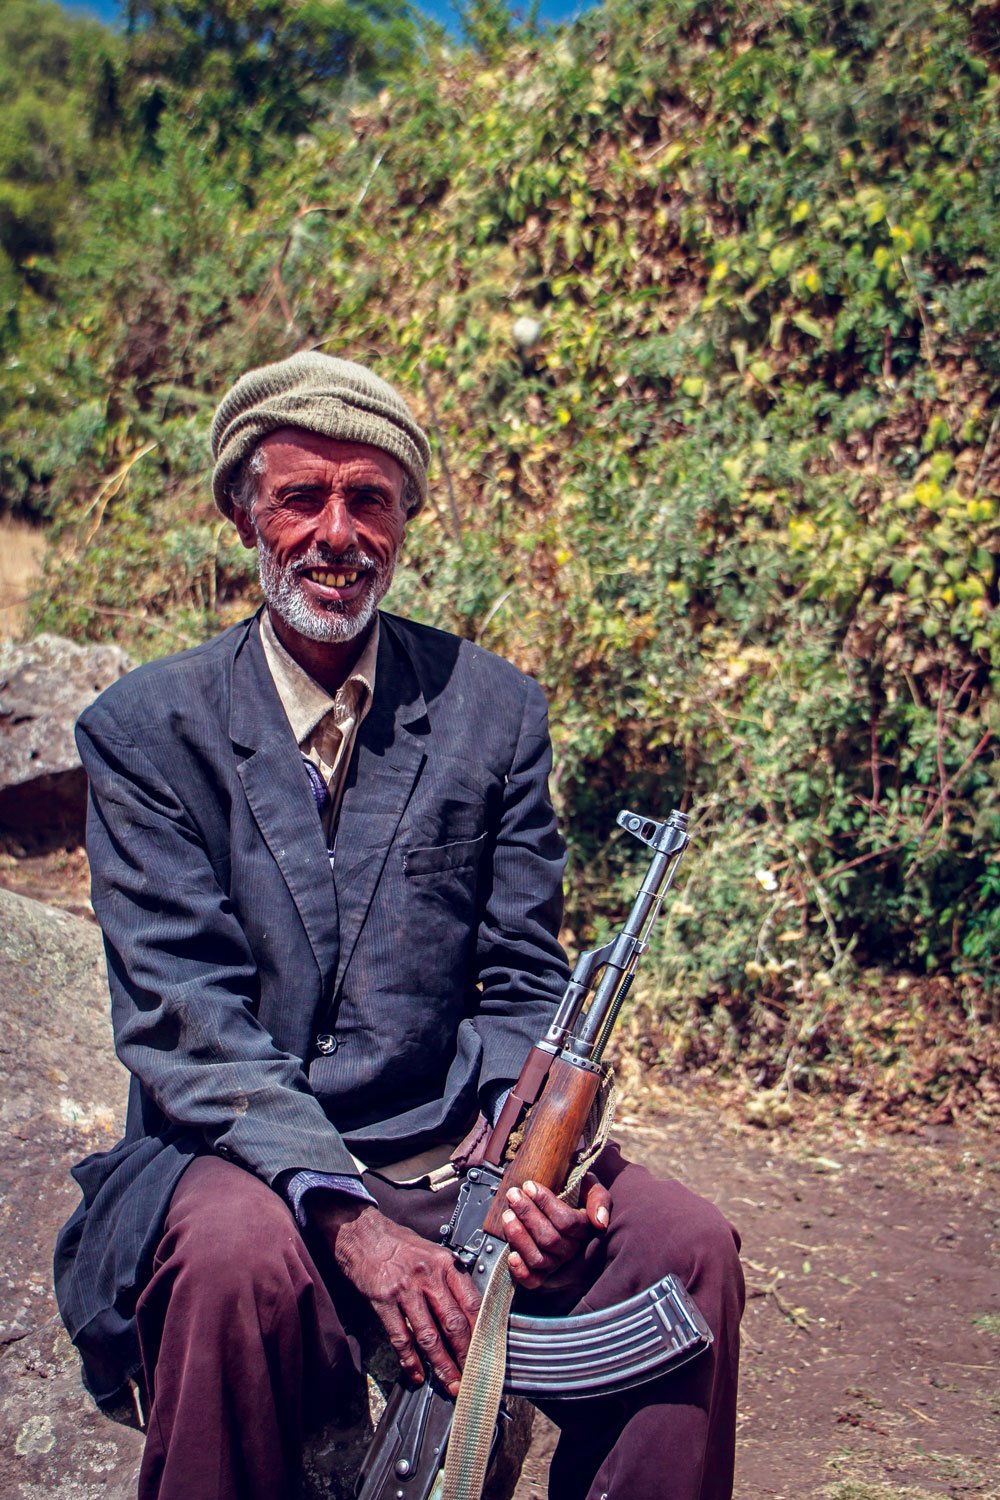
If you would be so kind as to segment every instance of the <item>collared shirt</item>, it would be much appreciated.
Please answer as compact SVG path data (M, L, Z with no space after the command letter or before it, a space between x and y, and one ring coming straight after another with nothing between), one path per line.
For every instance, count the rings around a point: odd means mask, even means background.
M266 609L261 617L260 631L263 649L278 695L303 756L316 767L327 786L329 799L322 814L328 845L332 847L350 760L358 730L370 708L374 692L380 623L377 616L364 648L346 681L331 695L295 661L278 638Z

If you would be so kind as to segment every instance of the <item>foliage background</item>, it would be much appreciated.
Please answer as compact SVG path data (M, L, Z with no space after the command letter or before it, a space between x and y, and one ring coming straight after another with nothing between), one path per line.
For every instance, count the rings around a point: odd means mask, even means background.
M150 3L125 39L89 24L50 35L54 6L14 0L0 18L7 79L0 130L0 495L6 508L46 524L53 544L34 623L81 639L116 638L144 656L188 646L247 612L256 598L249 559L210 506L206 438L214 402L240 369L313 344L370 362L406 390L437 448L435 502L411 530L394 607L481 641L539 676L551 697L559 807L571 839L570 941L588 941L626 899L635 864L610 830L618 807L690 810L696 833L683 886L660 926L625 1046L644 1066L705 1069L743 1089L757 1118L781 1119L801 1091L833 1090L851 1109L896 1115L1000 1112L996 1040L1000 958L1000 797L997 768L1000 569L1000 145L996 3L952 0L610 0L570 28L543 34L491 0L466 9L467 46L453 46L406 8L343 7L354 51L339 63L313 36L268 75L267 21L280 34L285 4L222 0L208 9L258 32L182 33L189 6ZM39 42L15 73L8 62L20 28Z

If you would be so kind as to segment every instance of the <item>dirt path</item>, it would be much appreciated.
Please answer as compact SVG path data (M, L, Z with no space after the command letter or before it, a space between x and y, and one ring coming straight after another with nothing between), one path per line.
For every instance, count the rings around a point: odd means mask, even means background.
M714 1117L706 1104L677 1096L667 1116L628 1123L619 1133L631 1153L662 1175L677 1175L720 1207L742 1232L749 1298L745 1317L736 1500L930 1500L1000 1495L1000 1155L995 1142L942 1129L920 1137L888 1136L829 1125L805 1135L773 1134ZM516 1500L542 1500L552 1429L538 1433Z

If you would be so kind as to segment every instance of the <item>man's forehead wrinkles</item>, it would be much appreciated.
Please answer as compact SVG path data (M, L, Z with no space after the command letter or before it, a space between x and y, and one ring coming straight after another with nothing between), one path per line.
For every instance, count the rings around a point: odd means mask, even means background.
M353 476L360 474L376 476L384 480L388 478L385 471L376 461L360 458L348 460L336 460L324 458L318 455L303 454L299 457L290 456L281 463L281 467L285 474L327 474Z
M355 488L360 487L377 489L388 494L393 493L393 486L389 478L377 469L364 466L348 469L340 468L334 473L330 473L325 467L309 466L285 471L277 478L274 487L276 494L292 488Z

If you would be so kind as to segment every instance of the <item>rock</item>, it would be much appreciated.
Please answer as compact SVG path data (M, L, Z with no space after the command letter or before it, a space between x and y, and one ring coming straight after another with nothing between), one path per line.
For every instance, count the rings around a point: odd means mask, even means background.
M56 1231L77 1202L77 1189L68 1174L69 1165L90 1152L110 1147L120 1132L127 1078L113 1054L101 938L95 925L0 889L0 1126L5 1142L5 1181L0 1216L0 1494L13 1500L34 1500L57 1495L63 1500L133 1500L142 1436L103 1417L82 1388L78 1360L58 1318L51 1286L51 1258Z
M86 781L73 738L74 723L81 712L102 691L133 665L121 648L111 645L82 646L45 633L24 645L0 642L0 836L32 849L79 844L83 839L86 804Z
M133 1500L142 1445L141 1433L100 1413L82 1387L78 1359L59 1320L51 1285L51 1259L56 1233L79 1197L68 1168L83 1156L112 1146L122 1130L128 1077L113 1053L105 970L99 929L92 923L0 888L0 1128L9 1145L5 1153L7 1172L0 1208L0 1490L4 1500ZM347 1500L369 1431L368 1412L357 1412L351 1425L330 1426L309 1442L305 1455L306 1500ZM510 1497L530 1434L530 1409L521 1402L504 1463L487 1492L491 1500ZM388 1345L375 1353L375 1371L383 1381L389 1374ZM371 1402L378 1409L378 1390L370 1379Z

